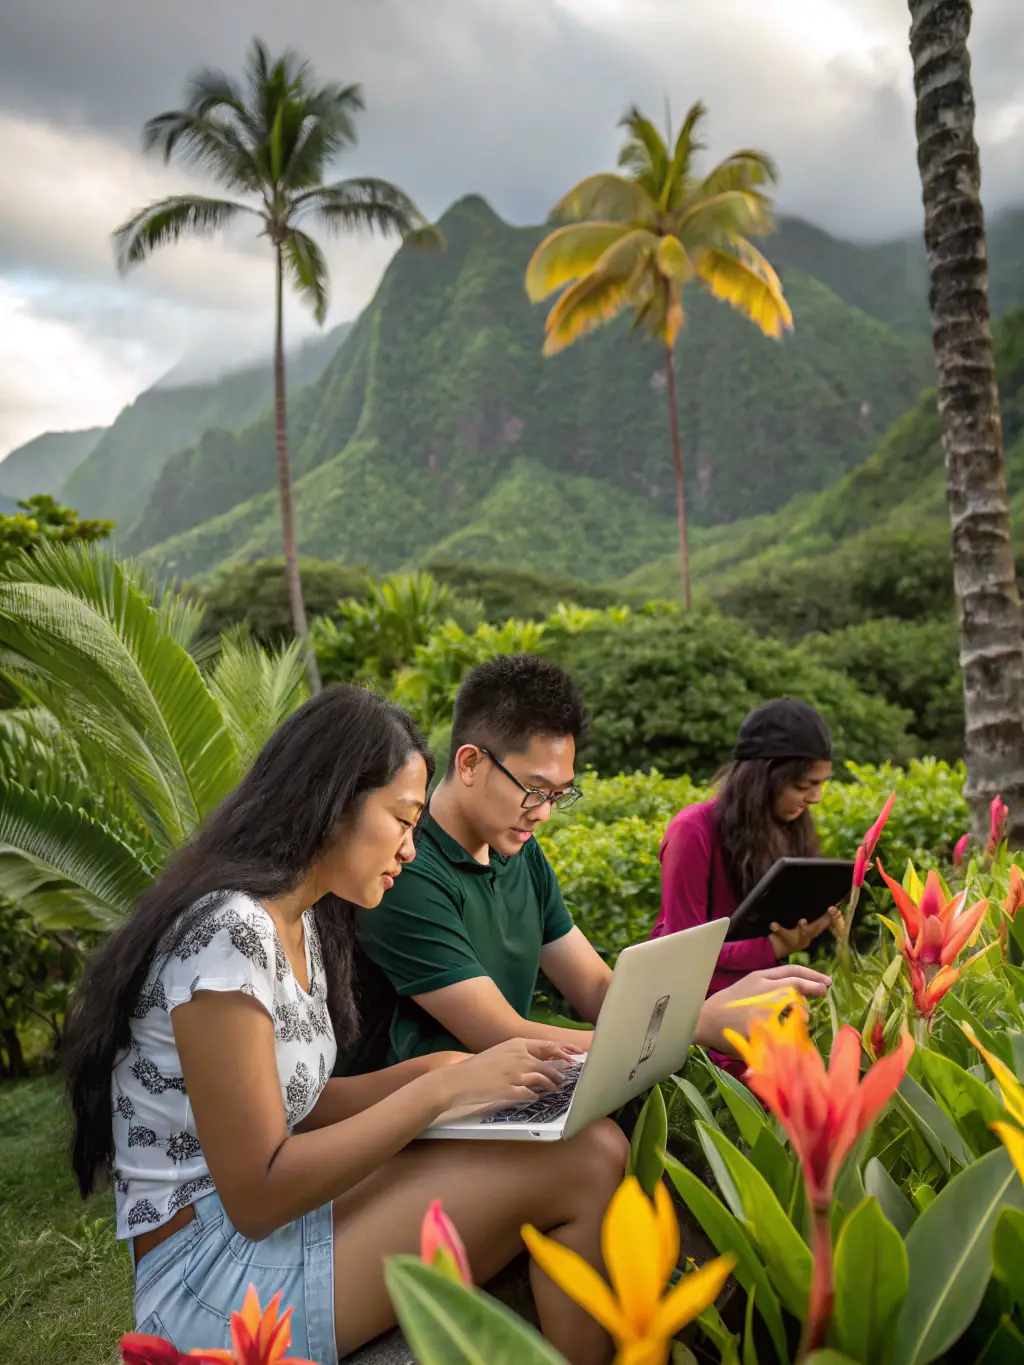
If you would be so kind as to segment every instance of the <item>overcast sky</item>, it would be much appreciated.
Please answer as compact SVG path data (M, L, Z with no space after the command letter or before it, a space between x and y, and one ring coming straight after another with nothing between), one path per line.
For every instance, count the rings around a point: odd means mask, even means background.
M906 0L289 0L176 0L170 5L113 0L0 0L0 454L42 431L110 422L124 404L182 359L238 363L270 332L272 280L266 246L248 237L168 248L122 281L115 276L109 232L135 208L194 182L139 150L145 118L180 104L185 77L202 64L238 71L254 33L276 49L290 44L311 58L323 78L362 82L367 103L358 146L337 172L378 174L397 182L434 218L465 192L480 192L511 222L539 221L571 182L614 163L620 115L634 101L661 122L666 96L677 118L699 96L710 106L710 156L753 144L773 153L782 171L779 206L850 238L874 238L919 228L920 208L914 149ZM976 10L972 49L987 209L1024 200L1024 31L1019 0L985 0ZM350 240L328 246L333 286L331 324L353 316L370 298L393 248L387 243ZM292 339L314 330L308 315L293 301L287 315Z

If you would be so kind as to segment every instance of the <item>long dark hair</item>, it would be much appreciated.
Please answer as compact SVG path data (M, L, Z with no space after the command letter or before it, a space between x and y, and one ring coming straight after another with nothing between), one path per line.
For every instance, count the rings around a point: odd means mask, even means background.
M821 849L810 811L805 810L795 821L783 822L775 814L776 799L784 788L805 779L816 762L808 759L751 759L732 763L721 775L716 810L719 841L727 874L737 899L743 900L780 857L816 857Z
M236 891L256 897L276 897L295 889L344 820L354 818L365 795L388 784L415 752L422 755L432 778L434 761L421 734L403 711L373 693L349 685L324 690L292 714L266 743L250 770L187 845L180 849L141 899L130 918L91 956L74 998L65 1033L62 1056L73 1122L72 1162L83 1198L113 1162L111 1074L130 1039L129 1020L156 953L169 952L216 901L210 898ZM339 1046L352 1043L359 1031L351 980L355 906L328 894L314 906L315 922L323 953L329 1009Z

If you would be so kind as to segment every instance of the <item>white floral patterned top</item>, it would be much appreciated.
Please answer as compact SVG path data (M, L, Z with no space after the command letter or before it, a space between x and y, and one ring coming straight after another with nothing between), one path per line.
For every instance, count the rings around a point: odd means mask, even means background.
M269 914L255 899L232 891L210 898L210 907L172 952L158 955L146 979L130 1021L131 1045L115 1066L112 1079L117 1235L126 1239L164 1224L179 1210L214 1188L196 1133L173 1034L170 1013L198 990L238 991L257 999L274 1021L276 1061L289 1133L313 1109L335 1065L336 1045L328 1010L324 963L312 912L303 916L309 992L303 990L293 972Z

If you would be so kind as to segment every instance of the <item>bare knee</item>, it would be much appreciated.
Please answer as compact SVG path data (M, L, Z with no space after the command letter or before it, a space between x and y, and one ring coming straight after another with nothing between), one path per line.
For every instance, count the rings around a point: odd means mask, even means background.
M587 1184L592 1190L605 1187L610 1195L623 1179L629 1155L629 1143L619 1126L612 1119L606 1118L590 1125L568 1143L564 1144L564 1157L575 1181Z

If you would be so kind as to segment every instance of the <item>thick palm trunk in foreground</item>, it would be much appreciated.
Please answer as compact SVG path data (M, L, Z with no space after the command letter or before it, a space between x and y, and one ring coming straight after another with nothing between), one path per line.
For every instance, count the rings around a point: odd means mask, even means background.
M685 494L679 426L673 351L671 344L666 344L667 392L675 477L677 517L680 546L681 597L683 608L690 609L692 602L689 566Z
M967 788L976 836L987 838L986 806L1000 792L1010 809L1010 847L1024 847L1024 643L1016 579L987 290L987 249L981 200L978 150L974 135L974 104L967 42L972 12L970 0L910 0L910 46L914 69L918 155L923 195L933 329L960 638L960 657L964 687Z
M276 325L274 365L276 458L283 533L285 569L294 633L301 640L305 656L307 677L311 694L320 691L320 679L316 660L310 639L302 592L300 568L295 537L288 449L284 350L283 341L283 269L280 246L276 252Z

